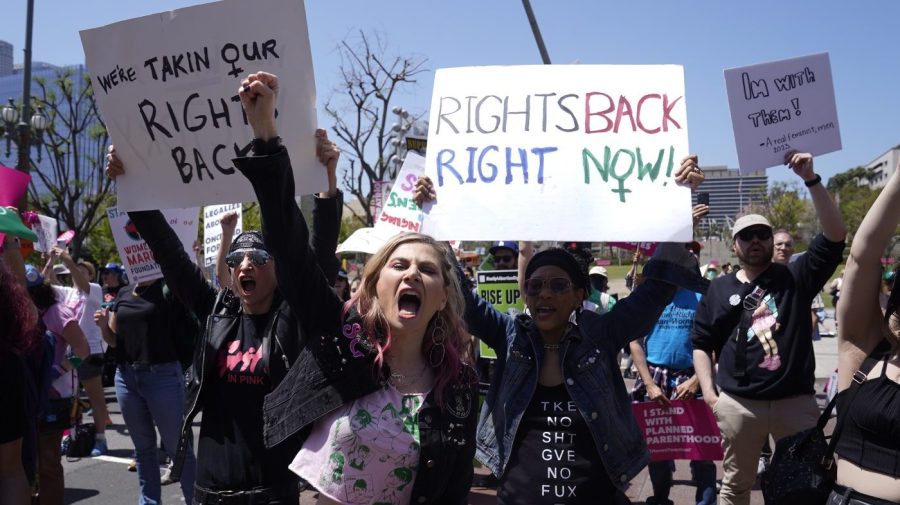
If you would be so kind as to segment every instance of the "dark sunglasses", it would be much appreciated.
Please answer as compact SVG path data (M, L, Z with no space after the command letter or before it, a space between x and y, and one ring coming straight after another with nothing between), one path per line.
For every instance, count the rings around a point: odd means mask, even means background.
M742 241L748 242L753 240L754 236L758 239L762 241L769 240L773 235L771 229L764 227L760 228L752 229L745 229L740 231L737 235Z
M226 256L225 261L228 267L234 268L243 262L245 257L249 257L251 261L255 266L260 267L266 265L271 257L266 251L260 250L252 250L250 251L236 251L231 253Z
M494 262L512 262L515 258L511 255L494 255L493 258Z
M569 291L572 287L572 281L566 278L557 277L555 278L546 279L540 278L532 278L527 280L524 285L526 295L533 296L537 296L541 294L545 285L549 286L552 293L557 294L561 294Z

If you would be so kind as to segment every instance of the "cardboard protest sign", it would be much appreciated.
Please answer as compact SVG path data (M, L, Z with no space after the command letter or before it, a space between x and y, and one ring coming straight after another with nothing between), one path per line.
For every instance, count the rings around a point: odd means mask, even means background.
M692 224L689 188L676 186L673 178L682 158L689 153L682 67L673 65L639 66L606 65L546 65L441 69L436 72L431 109L425 173L434 181L438 203L427 206L423 231L440 239L495 240L500 229L504 239L526 240L637 241L690 241Z
M37 237L34 247L36 251L44 253L49 253L53 247L57 245L58 229L58 223L56 219L48 216L34 214L30 226L35 233Z
M221 219L223 215L229 212L237 212L237 223L234 233L234 237L241 233L242 229L242 207L240 203L235 204L230 204L210 206L204 207L203 211L204 219L203 246L204 244L204 267L209 267L215 264L223 233L221 225Z
M135 283L162 278L162 273L147 244L141 237L136 227L129 218L126 212L120 211L116 208L108 208L107 214L115 243L131 283ZM172 209L162 211L168 222L180 240L189 257L194 259L193 246L197 236L198 216L198 208Z
M525 306L524 300L520 294L517 270L495 270L491 271L479 271L476 275L477 291L479 296L492 304L493 308L501 313L514 314L524 312ZM493 349L482 342L480 348L482 357L493 358L497 357Z
M743 174L784 164L784 155L793 149L818 155L840 150L841 142L829 56L827 53L807 56L725 70L725 78L740 169Z
M656 402L633 403L632 408L640 429L644 435L651 454L651 461L675 460L679 459L694 460L723 460L723 451L721 445L721 435L714 415L708 406L701 400L672 400L671 407L664 407Z
M81 31L86 63L91 70L94 95L116 149L129 173L117 181L119 209L124 210L171 208L255 200L253 189L231 164L234 157L247 155L252 134L238 96L239 84L250 72L265 71L279 75L279 94L276 114L279 132L291 156L298 193L307 194L326 189L326 176L315 156L315 86L304 6L302 0L262 0L254 2L222 0Z
M407 155L388 196L384 201L382 210L375 224L375 228L385 228L391 230L395 233L404 232L420 232L424 214L422 210L413 200L416 182L423 172L425 159L416 153L409 152Z

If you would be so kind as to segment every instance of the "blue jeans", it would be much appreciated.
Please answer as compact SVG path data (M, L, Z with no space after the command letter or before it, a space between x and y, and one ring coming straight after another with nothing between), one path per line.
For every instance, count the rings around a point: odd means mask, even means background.
M691 461L690 466L697 488L695 499L698 505L714 505L716 501L716 467L712 461ZM661 502L667 500L673 483L674 461L658 461L649 463L648 469L655 498Z
M116 396L135 449L140 490L139 505L160 505L161 501L160 469L157 457L156 428L170 458L174 460L184 417L184 380L179 362L158 364L120 364L117 369L115 379ZM180 484L185 501L191 504L196 470L196 463L192 448L189 444Z

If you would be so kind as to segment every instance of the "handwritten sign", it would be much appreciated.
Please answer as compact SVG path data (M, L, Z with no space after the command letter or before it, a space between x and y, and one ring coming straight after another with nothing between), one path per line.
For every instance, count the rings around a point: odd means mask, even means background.
M436 72L430 119L425 173L435 182L438 203L427 206L423 230L439 239L495 240L500 229L504 238L520 240L645 241L689 241L691 236L691 209L689 188L676 186L673 177L688 149L683 70L681 66L550 65L441 69Z
M784 164L784 154L794 149L818 155L840 150L841 144L829 55L824 53L808 56L725 70L725 79L741 173L748 173Z
M388 239L397 234L395 230L385 227L380 228L364 227L356 230L343 242L336 248L336 253L357 253L374 254L385 244Z
M702 400L672 400L672 407L664 407L655 402L632 403L632 407L639 427L644 435L651 454L651 461L658 461L684 459L689 460L723 460L723 451L721 445L721 435L712 411Z
M524 312L525 308L524 299L520 295L517 270L494 270L492 271L479 271L476 276L477 290L479 296L492 304L494 310L512 315ZM480 347L481 357L496 358L496 353L482 341Z
M424 171L425 158L415 153L410 152L406 156L403 164L387 196L384 201L382 210L375 224L375 228L379 229L384 228L392 230L396 233L403 232L420 232L424 214L422 210L413 200L416 182Z
M157 279L163 276L159 266L156 262L150 249L127 214L115 208L108 208L107 214L115 243L131 283L135 283ZM194 258L193 245L197 235L198 217L198 208L172 209L162 211L168 222L180 240L189 257Z
M35 242L34 249L39 252L48 253L57 245L58 229L58 223L56 219L48 216L40 215L36 215L31 227L39 239Z
M80 32L87 65L91 70L94 95L120 158L128 168L128 175L118 180L118 203L121 210L169 208L256 200L252 188L234 168L231 159L249 154L249 142L253 136L238 97L239 84L250 72L265 71L278 75L280 83L277 116L278 129L292 158L297 191L306 194L325 189L325 175L315 157L315 86L304 6L301 0L263 0L252 2L225 0L124 21Z
M204 267L209 267L215 264L222 238L221 217L228 212L237 212L237 222L234 234L235 237L242 232L242 207L240 203L204 207L203 211L204 217L204 231L203 235L204 253Z

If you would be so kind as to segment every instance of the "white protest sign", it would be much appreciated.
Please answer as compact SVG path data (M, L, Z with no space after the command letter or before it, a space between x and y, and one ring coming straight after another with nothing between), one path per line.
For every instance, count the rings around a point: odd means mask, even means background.
M38 241L34 243L34 249L39 252L48 253L57 245L58 227L58 223L56 219L48 216L41 215L37 215L37 220L32 224L31 228L38 237Z
M297 191L303 195L326 189L326 177L315 157L315 87L303 0L260 0L252 2L224 0L128 20L81 32L87 67L91 69L94 94L107 128L129 175L117 180L119 209L124 210L178 208L227 202L256 201L251 185L234 168L231 159L249 154L249 143L253 136L238 98L240 83L250 72L265 71L279 75L279 91L277 117L278 129L291 156Z
M692 233L690 188L677 186L673 179L682 158L689 154L682 66L667 65L641 66L603 65L544 65L441 69L436 72L431 111L425 172L435 184L437 204L426 205L423 231L439 239L479 240L512 239L516 240L649 241L690 241Z
M740 169L743 174L784 164L784 155L793 149L818 155L840 150L841 144L829 55L824 53L808 56L725 70L725 78Z
M159 266L155 261L153 255L145 241L141 238L136 226L130 220L126 212L120 211L116 208L108 208L107 214L115 243L123 264L126 269L130 282L134 283L161 278L162 274ZM198 216L198 208L172 209L162 211L168 222L180 240L189 257L194 261L193 246L197 236Z
M425 160L419 153L408 152L401 168L393 184L390 192L384 200L382 210L376 221L374 227L380 231L383 229L389 236L401 232L420 232L424 214L422 210L413 200L416 182L423 173Z
M204 248L204 267L208 267L215 264L222 237L221 217L228 212L235 212L237 215L237 222L234 234L235 237L242 232L242 207L240 203L235 204L230 204L210 206L204 207L203 211L204 219L203 221L204 225L203 242Z

